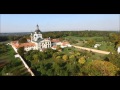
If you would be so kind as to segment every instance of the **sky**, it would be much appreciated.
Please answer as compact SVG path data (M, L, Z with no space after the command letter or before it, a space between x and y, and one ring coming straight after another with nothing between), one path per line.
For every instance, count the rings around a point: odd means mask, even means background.
M36 25L38 24L40 29L42 32L49 31L73 31L90 30L109 30L107 31L115 30L115 31L120 29L120 19L119 14L0 14L0 29L1 33L14 32L34 32L36 29Z

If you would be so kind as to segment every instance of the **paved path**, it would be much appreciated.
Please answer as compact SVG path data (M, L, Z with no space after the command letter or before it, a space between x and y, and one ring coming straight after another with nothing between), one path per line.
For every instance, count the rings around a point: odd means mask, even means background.
M72 45L73 47L78 48L84 50L91 51L96 53L105 54L109 54L110 52L99 50L88 48L78 46Z

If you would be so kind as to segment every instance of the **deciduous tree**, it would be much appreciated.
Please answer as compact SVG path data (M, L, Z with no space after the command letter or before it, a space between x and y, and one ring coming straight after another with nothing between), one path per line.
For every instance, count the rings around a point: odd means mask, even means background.
M100 60L95 60L91 62L82 67L82 70L81 70L84 75L93 76L115 76L116 74L119 70L120 69L116 67L116 66L109 62Z

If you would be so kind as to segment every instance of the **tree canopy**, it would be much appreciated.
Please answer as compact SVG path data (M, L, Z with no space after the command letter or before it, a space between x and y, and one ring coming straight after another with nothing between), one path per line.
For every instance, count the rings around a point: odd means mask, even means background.
M91 76L115 76L119 70L119 68L111 63L111 62L99 60L95 60L91 62L82 67L82 72L84 75Z
M26 43L27 41L27 39L23 37L24 38L20 38L19 41L19 43Z

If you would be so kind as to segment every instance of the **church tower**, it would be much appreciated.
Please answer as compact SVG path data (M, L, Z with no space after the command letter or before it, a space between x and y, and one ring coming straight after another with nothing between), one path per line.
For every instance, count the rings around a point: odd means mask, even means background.
M38 39L43 39L42 36L41 32L38 25L37 24L36 29L34 33L31 33L31 40L34 41L38 41Z

